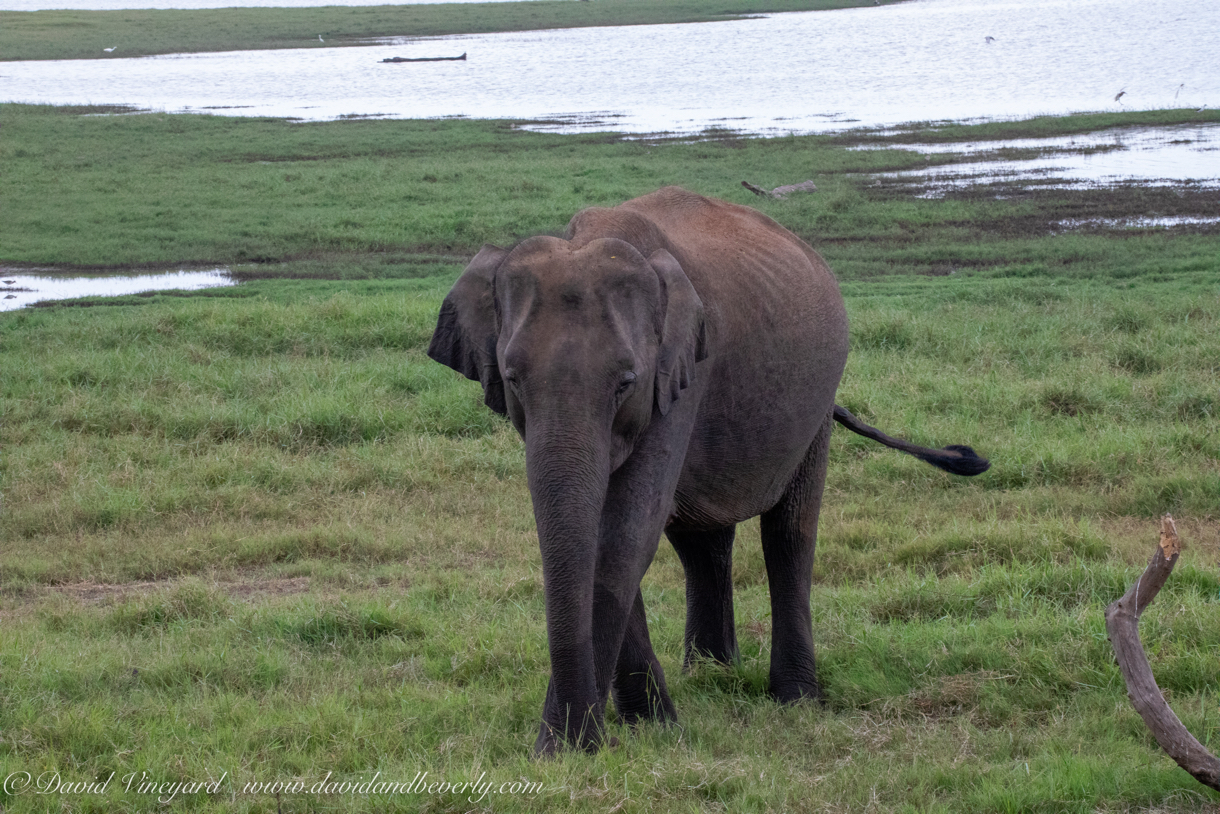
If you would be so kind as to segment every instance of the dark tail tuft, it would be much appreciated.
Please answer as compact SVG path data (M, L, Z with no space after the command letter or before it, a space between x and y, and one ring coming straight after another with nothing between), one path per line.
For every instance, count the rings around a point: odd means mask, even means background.
M892 437L861 421L847 410L839 405L834 406L834 419L850 430L887 446L910 454L944 471L963 476L974 476L985 472L990 466L989 461L977 455L971 447L962 445L950 445L942 449L934 449L923 447Z
M927 453L912 453L922 460L936 467L953 474L964 476L975 476L988 470L991 464L988 460L977 455L971 447L962 445L950 445L940 450L931 450Z

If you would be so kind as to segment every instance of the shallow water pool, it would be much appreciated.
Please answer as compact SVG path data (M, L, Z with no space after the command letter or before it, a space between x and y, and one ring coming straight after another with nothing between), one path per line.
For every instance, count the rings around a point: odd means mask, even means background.
M100 276L74 276L29 270L0 269L0 311L13 310L44 301L93 297L106 297L157 291L177 290L190 291L235 284L227 269L217 268L203 271L179 271L132 275Z

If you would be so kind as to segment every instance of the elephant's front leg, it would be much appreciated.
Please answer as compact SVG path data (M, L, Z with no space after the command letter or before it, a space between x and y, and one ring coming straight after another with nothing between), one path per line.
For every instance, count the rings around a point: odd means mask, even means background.
M665 422L654 422L636 442L633 453L613 472L586 478L579 468L531 467L530 451L553 439L527 436L527 467L542 551L552 675L535 754L552 754L567 745L590 750L598 748L603 738L604 711L612 685L625 701L624 717L656 717L652 711L673 712L662 674L648 638L639 585L655 554L668 517L698 402L695 398L671 411ZM568 451L549 460L575 457ZM570 436L555 436L570 444ZM596 515L587 510L596 504Z
M594 751L602 744L606 702L613 683L618 710L628 720L651 716L649 709L672 710L662 671L649 643L638 584L656 549L632 545L632 539L621 539L608 543L610 550L599 557L589 616L589 650L576 659L560 659L552 645L552 676L548 689L535 754L540 756L554 754L566 745ZM591 678L592 683L576 683L585 677Z
M611 475L600 524L594 595L593 632L595 673L602 710L608 693L612 691L617 712L623 721L633 724L648 720L667 722L678 719L666 685L665 675L651 644L640 583L654 557L670 510L682 460L674 458L671 445L655 442L646 436L637 447L635 454Z
M651 644L644 605L639 585L656 552L663 530L672 510L673 493L680 473L681 459L672 443L666 441L664 431L654 427L637 447L636 454L613 474L603 514L599 548L599 575L605 574L608 581L633 591L630 609L611 679L615 707L622 721L632 724L648 721L671 722L677 720L676 710L668 692L664 673ZM670 414L683 439L687 438L693 409L688 409L686 416ZM685 450L684 442L676 449Z
M595 546L543 546L544 579L547 596L547 624L553 670L534 753L550 755L567 745L594 751L602 743L605 707L612 685L626 692L624 698L633 699L643 693L640 707L629 701L625 714L646 714L650 705L672 710L662 672L648 640L639 585L656 551L669 503L657 497L641 502L638 482L631 480L633 468L628 462L610 478L597 529ZM539 518L540 540L552 541L549 525ZM641 672L651 688L633 686Z
M627 625L612 684L612 693L616 710L622 721L634 725L648 720L667 723L678 720L676 711L668 693L663 670L651 645L642 595L638 591Z

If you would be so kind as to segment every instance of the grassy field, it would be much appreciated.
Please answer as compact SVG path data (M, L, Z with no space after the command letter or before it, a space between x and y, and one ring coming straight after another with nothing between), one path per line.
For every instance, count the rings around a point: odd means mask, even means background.
M527 3L465 3L359 7L179 9L129 9L113 11L54 10L31 12L0 11L0 61L17 60L126 58L156 54L243 50L358 46L368 39L383 37L412 37L567 28L720 21L753 14L832 9L899 2L893 0L726 0L712 4L696 0L598 0L592 3L569 0L539 0Z
M753 140L717 132L698 142L529 134L492 122L289 122L152 114L100 117L93 110L2 106L0 256L5 264L54 265L80 270L230 263L243 284L187 296L128 297L0 314L0 778L15 778L0 794L3 811L150 811L181 782L214 786L176 792L173 805L206 812L316 811L1201 812L1220 803L1162 754L1129 704L1105 634L1101 610L1133 582L1153 549L1160 512L1174 513L1187 548L1169 584L1144 618L1143 635L1157 678L1184 724L1215 751L1220 747L1220 437L1215 428L1220 399L1220 237L1214 225L1175 230L1062 231L1061 219L1216 212L1215 191L1131 186L1099 191L973 187L935 201L867 173L924 165L925 157L901 150L850 151L876 134ZM680 727L619 732L619 746L538 764L528 760L548 671L539 561L520 442L469 383L424 357L440 299L479 244L559 230L580 206L617 203L668 182L759 207L813 243L841 276L854 346L838 401L871 422L923 444L969 443L994 462L983 477L958 480L847 433L835 434L811 608L828 706L779 707L766 698L770 611L756 522L742 525L734 567L742 664L680 671L684 603L681 565L665 543L643 585L653 636L681 717ZM1061 118L923 132L925 138L961 140L1215 118L1215 112ZM819 192L787 201L756 199L739 182L773 186L809 178ZM366 794L325 783L414 782L422 785ZM426 787L438 781L476 784L457 793ZM61 783L110 783L105 789L51 788Z

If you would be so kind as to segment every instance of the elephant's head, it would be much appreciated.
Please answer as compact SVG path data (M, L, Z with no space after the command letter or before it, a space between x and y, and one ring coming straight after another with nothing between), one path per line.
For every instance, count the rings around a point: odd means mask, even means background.
M600 741L609 660L594 664L594 607L629 607L658 540L642 541L629 569L603 569L599 543L611 474L628 460L642 434L668 415L681 390L691 382L696 363L705 357L703 305L679 263L664 249L646 257L625 241L605 237L579 246L557 238L538 237L507 250L486 245L466 269L444 301L428 355L483 384L486 405L509 418L525 440L527 473L541 548L552 676L536 751L548 754L561 743L593 747ZM630 556L621 545L616 555Z
M702 302L674 256L662 249L646 258L630 244L617 239L598 239L579 247L559 238L539 237L525 241L510 251L485 244L445 298L428 356L483 384L486 406L509 417L531 449L535 435L562 434L570 444L600 449L613 472L629 457L635 441L657 414L664 417L693 376L695 364L706 356Z

